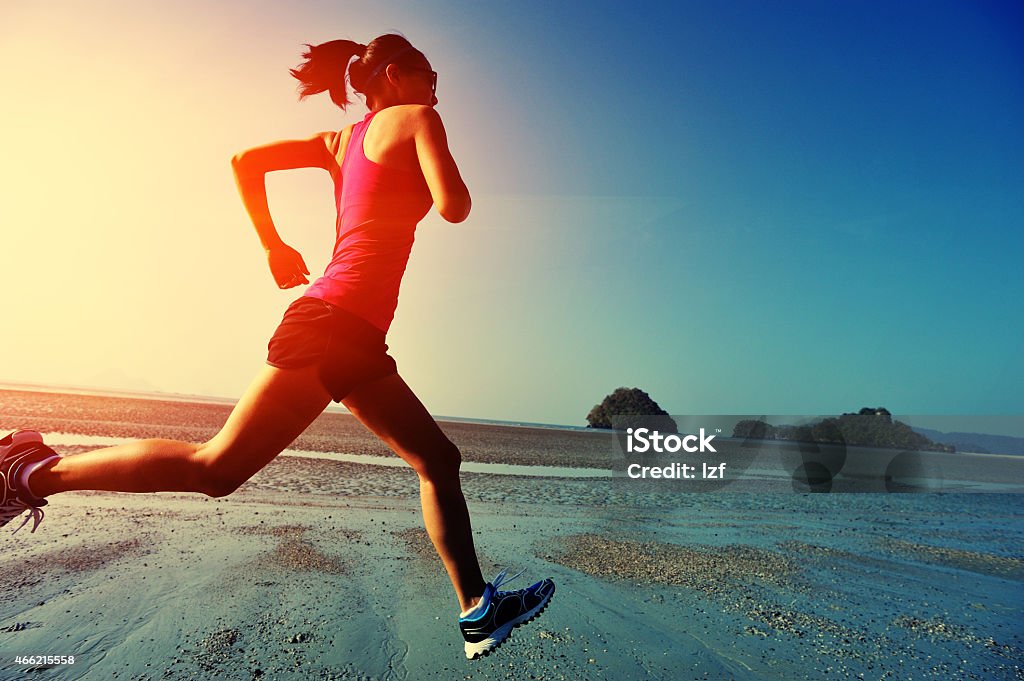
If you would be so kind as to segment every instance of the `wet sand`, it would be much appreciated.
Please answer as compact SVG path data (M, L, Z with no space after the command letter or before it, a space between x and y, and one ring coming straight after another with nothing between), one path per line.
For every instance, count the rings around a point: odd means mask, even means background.
M472 514L478 554L488 578L504 565L527 571L511 588L550 575L559 586L551 606L488 659L465 661L453 592L422 526L416 476L407 469L281 456L234 494L220 500L189 494L70 493L52 497L39 531L0 537L0 678L63 679L788 679L847 678L1024 679L1024 645L1019 626L1024 606L1024 504L1019 494L667 494L623 481L463 473L463 485ZM0 431L19 427L107 436L205 438L217 430L231 407L0 391ZM464 424L441 424L470 461L595 466L610 456L612 445L603 434ZM350 416L326 413L295 446L322 451L387 454ZM15 655L75 655L75 664L42 668L15 664Z

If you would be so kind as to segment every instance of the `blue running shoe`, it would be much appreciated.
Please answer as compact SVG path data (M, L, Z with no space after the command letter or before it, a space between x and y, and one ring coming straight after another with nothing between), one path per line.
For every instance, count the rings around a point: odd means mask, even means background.
M35 497L20 483L19 478L26 465L43 462L60 457L54 451L43 443L41 433L29 430L17 430L0 439L0 528L28 511L29 512L20 526L13 531L16 532L33 519L33 533L45 516L41 508L48 503L45 499Z
M487 584L481 601L482 609L479 604L467 616L459 618L459 625L465 640L465 651L468 659L476 659L489 654L496 649L511 635L512 629L533 619L543 611L553 595L556 587L551 579L545 579L526 588L515 591L497 591L499 586L519 576L523 571L506 579L507 568L500 572L491 583Z

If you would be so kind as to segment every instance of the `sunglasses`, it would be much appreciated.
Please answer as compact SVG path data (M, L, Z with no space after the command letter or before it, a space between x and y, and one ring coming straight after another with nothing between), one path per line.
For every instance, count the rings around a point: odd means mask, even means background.
M436 95L438 75L436 71L424 68L411 68L407 70L422 72L431 74L431 78L432 94Z

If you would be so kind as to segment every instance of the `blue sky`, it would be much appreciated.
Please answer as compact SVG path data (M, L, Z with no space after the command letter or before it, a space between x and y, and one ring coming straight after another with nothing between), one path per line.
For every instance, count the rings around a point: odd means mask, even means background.
M564 332L574 338L575 370L641 386L678 413L729 412L750 408L830 412L884 403L901 412L1014 413L1024 405L1017 387L1024 376L1020 312L1024 161L1024 67L1020 11L1006 3L787 3L642 4L629 13L609 2L585 12L537 7L479 25L502 25L520 48L516 67L534 75L524 91L552 121L568 153L545 164L555 173L529 192L557 191L594 197L623 209L610 220L591 215L551 239L562 278L575 283ZM559 301L564 294L555 276L533 282L532 298ZM492 51L515 49L489 34Z
M156 344L149 352L113 351L56 362L29 353L41 340L9 340L5 355L28 358L0 379L83 382L107 370L164 390L238 396L264 357L266 340L294 292L272 290L227 171L226 158L244 146L340 126L362 117L361 109L342 114L326 100L297 103L286 69L296 64L302 43L348 37L363 41L397 28L424 50L439 72L439 108L476 204L469 222L452 227L431 215L420 228L389 342L403 374L433 414L582 425L589 408L618 386L640 386L671 413L825 414L883 405L899 414L1003 414L1024 412L1022 217L1024 213L1024 20L1018 3L971 2L487 3L228 3L169 7L109 0L86 17L73 3L5 10L3 35L54 55L78 38L108 50L146 35L144 59L182 71L135 99L176 115L160 124L167 154L190 155L196 174L175 174L177 202L165 207L182 231L140 251L128 279L103 290L155 303L185 326L169 330L152 310L140 311L130 345ZM324 268L333 238L329 185L312 170L268 179L272 210L286 239L301 249L315 275ZM58 125L75 125L76 109L58 98L42 101L25 79L7 83L25 94L24 121L46 115ZM200 264L209 275L202 287L161 258L199 243L223 256ZM99 292L75 321L90 335L113 334L120 311ZM45 294L25 297L20 271L0 279L3 291L18 290L24 316ZM2 178L10 202L38 189L23 173ZM206 206L205 223L188 214L188 201ZM135 229L106 220L114 240ZM228 307L212 293L239 288ZM125 91L125 83L110 80L111 93ZM198 341L198 329L223 329Z

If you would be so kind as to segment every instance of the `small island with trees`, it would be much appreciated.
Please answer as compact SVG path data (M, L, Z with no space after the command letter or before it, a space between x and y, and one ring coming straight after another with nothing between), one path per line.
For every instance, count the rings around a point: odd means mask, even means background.
M919 451L956 452L956 446L934 441L917 432L905 423L893 419L890 411L884 407L864 407L856 413L845 413L837 417L827 417L814 423L795 425L772 425L762 420L741 420L734 426L732 438L760 440L778 440L863 446ZM634 424L652 427L652 421L660 432L677 433L677 423L646 392L638 388L619 387L591 409L587 416L588 428L613 429L617 427L623 429Z
M841 444L921 451L956 452L955 446L935 442L913 430L908 424L892 419L891 413L884 407L871 408L866 406L857 413L845 413L838 417L828 417L814 424L773 426L761 420L744 420L737 423L731 435L735 438Z
M636 417L638 423L642 422L646 425L650 425L650 420L654 418L660 432L677 433L677 426L674 420L644 391L638 388L620 387L604 398L601 403L594 406L587 416L588 428L613 429L612 417L617 417L619 421L618 425L628 424L631 417Z

